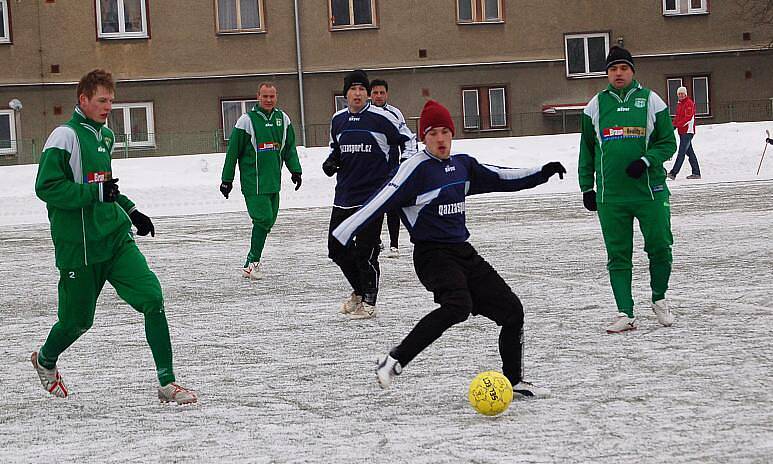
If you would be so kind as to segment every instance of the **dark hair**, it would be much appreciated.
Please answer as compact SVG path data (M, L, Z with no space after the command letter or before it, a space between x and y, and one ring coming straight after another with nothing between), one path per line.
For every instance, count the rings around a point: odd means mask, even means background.
M389 90L388 85L386 81L382 79L375 79L370 82L371 89L376 86L384 86L386 91L388 91Z
M95 69L82 77L79 82L77 88L77 98L79 99L80 95L85 94L88 99L92 98L99 85L110 91L115 93L115 84L111 73L103 69Z

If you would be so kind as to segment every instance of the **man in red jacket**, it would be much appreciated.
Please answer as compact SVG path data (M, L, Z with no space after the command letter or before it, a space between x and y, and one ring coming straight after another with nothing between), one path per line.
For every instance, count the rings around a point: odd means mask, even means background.
M671 170L668 174L669 179L674 180L679 172L684 161L685 155L688 157L692 172L686 179L701 179L700 169L697 158L692 146L692 140L695 134L695 103L687 94L687 89L682 86L677 89L678 104L677 105L677 114L672 124L676 128L679 135L679 147L677 157Z

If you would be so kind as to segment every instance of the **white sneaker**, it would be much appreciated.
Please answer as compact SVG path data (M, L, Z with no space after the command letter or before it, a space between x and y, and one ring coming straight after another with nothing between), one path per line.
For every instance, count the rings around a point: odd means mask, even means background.
M611 334L614 333L620 333L637 329L636 321L636 317L630 318L627 314L620 312L610 325L607 327L606 332Z
M386 257L389 258L399 258L400 255L398 247L390 247L390 250Z
M174 402L179 405L195 403L197 402L197 395L193 392L187 389L186 389L175 383L171 383L163 387L158 387L158 398L160 402L165 403Z
M68 391L57 368L51 369L47 369L38 364L38 352L33 352L31 356L31 362L39 377L42 387L51 394L57 397L64 398L68 397Z
M402 371L402 367L396 359L388 354L379 358L376 362L376 367L375 371L377 376L377 380L381 388L385 389L390 386L395 376L400 375Z
M362 302L362 296L356 295L353 291L349 298L344 301L339 311L342 314L350 314L354 312L359 306Z
M251 262L247 267L242 269L243 277L252 280L258 280L262 278L260 267L260 262Z
M358 305L354 311L349 314L350 319L358 320L359 319L366 319L375 317L376 313L376 309L375 305L371 305L363 301Z
M514 399L537 398L544 398L549 396L551 391L546 388L539 387L529 382L521 381L513 387Z
M668 327L672 325L674 321L674 317L669 307L668 302L664 299L662 299L657 301L652 304L652 309L661 325Z

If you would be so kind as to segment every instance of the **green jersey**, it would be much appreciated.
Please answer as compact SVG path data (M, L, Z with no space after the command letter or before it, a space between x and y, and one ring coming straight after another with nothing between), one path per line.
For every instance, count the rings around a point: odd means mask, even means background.
M274 108L270 113L257 106L240 117L231 133L228 144L221 180L225 182L232 182L235 175L235 168L238 160L242 193L246 196L279 192L281 187L281 166L286 163L290 173L302 173L295 145L295 133L289 117L281 110Z
M599 202L604 203L651 200L660 192L668 194L663 163L670 158L676 150L676 142L667 105L655 92L643 87L635 80L626 88L618 90L611 86L599 93L588 103L581 117L581 136L578 169L579 184L582 192L594 190L594 180ZM626 167L634 161L643 158L648 166L642 178L634 179L626 175Z
M125 195L120 195L115 203L101 202L99 198L100 183L112 179L111 154L114 142L114 134L109 128L86 117L77 106L72 117L68 122L54 130L46 141L39 165L35 186L37 196L46 203L50 224L51 234L55 249L56 264L59 269L74 269L111 259L116 246L121 241L131 240L131 222L127 214L134 210L134 205Z

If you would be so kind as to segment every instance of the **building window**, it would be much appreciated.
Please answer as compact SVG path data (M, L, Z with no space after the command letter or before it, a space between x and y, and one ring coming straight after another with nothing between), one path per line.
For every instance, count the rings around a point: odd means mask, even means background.
M328 0L330 11L330 24L332 29L358 28L361 27L376 27L375 10L375 0Z
M507 97L506 88L502 86L492 86L488 87L466 88L462 90L463 126L465 130L483 130L504 129L508 128L507 102Z
M223 33L256 32L261 32L265 31L265 27L263 17L263 0L217 0L218 32Z
M9 16L8 8L8 4L7 0L0 0L0 43L10 43Z
M709 12L708 7L708 0L663 0L663 15L678 15L701 14L706 14Z
M0 155L16 153L17 144L15 126L15 115L13 110L0 110Z
M257 100L251 99L253 100L225 100L221 101L221 106L224 140L229 140L231 132L240 116L253 108L257 104Z
M334 98L334 102L335 112L348 108L348 102L345 96L341 95L335 95Z
M502 11L502 0L457 0L457 22L462 24L473 23L500 22L504 22Z
M668 105L671 116L675 116L676 114L678 100L677 93L677 89L681 86L687 87L688 95L695 101L696 111L696 116L711 116L710 108L709 87L709 76L702 75L700 76L695 76L675 77L667 79Z
M98 38L109 39L140 38L148 38L147 17L147 7L146 0L96 0L96 10L98 33Z
M132 148L155 147L155 139L153 106L153 102L136 103L114 104L107 122L108 127L112 129L115 134L116 140L115 146L120 148L127 147Z
M592 34L577 34L565 35L566 71L568 77L591 77L605 75L606 67L606 57L609 51L609 33L594 33Z

